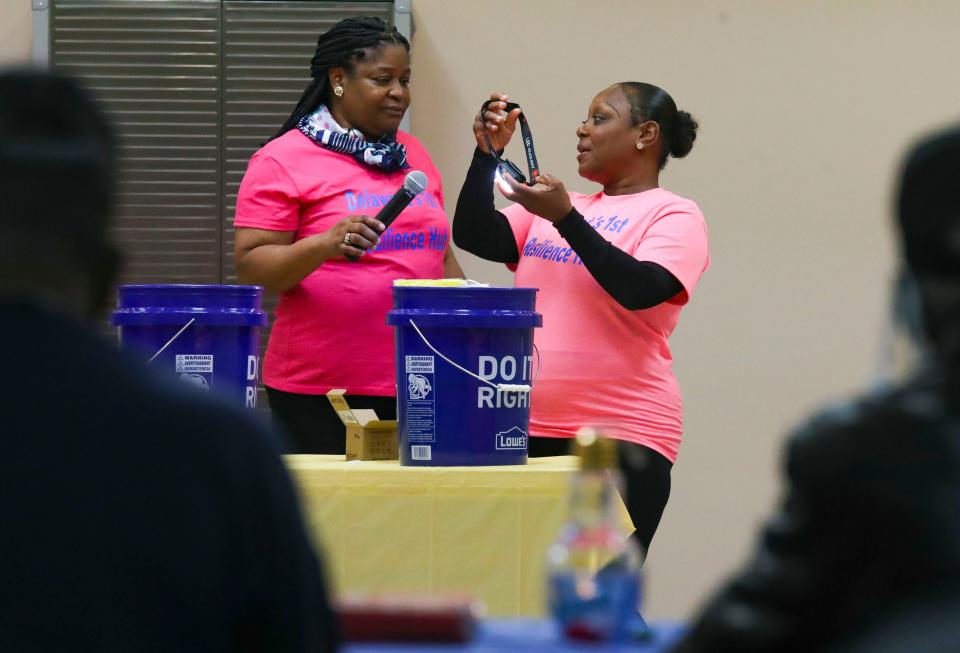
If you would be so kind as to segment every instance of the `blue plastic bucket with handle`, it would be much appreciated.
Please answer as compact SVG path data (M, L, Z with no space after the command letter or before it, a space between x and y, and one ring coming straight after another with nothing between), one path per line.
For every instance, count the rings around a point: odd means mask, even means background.
M118 327L121 348L138 353L151 366L166 371L186 382L226 396L237 404L252 408L256 407L259 360L259 329L267 323L267 315L261 308L262 288L257 286L199 285L126 285L118 288L118 307L112 314L111 323Z
M538 364L534 357L533 329L542 325L542 316L535 311L536 288L444 287L394 285L394 309L388 313L387 323L395 327L399 449L401 465L428 466L518 465L526 463L531 388Z

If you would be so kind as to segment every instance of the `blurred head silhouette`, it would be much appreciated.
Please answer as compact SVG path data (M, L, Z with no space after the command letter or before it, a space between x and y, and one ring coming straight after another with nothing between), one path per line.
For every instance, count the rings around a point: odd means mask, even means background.
M23 69L0 70L0 303L24 302L80 317L89 317L104 304L117 269L118 256L107 235L113 196L114 158L114 138L109 125L90 97L74 82L62 76L46 72Z
M933 134L919 141L908 154L901 176L897 211L903 257L919 288L926 332L938 358L949 366L960 369L960 184L957 179L960 168L960 126Z

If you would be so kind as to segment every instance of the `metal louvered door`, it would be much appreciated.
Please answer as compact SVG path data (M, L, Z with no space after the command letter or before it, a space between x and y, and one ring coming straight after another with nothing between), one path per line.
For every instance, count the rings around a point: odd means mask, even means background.
M251 154L270 137L289 114L309 80L309 64L319 35L345 16L374 15L394 25L395 11L400 12L401 28L409 37L409 1L357 2L275 0L52 0L44 11L34 13L44 19L38 38L49 38L48 59L52 68L80 79L106 109L119 134L118 208L113 231L126 260L120 283L235 283L233 221L237 191ZM267 296L264 306L272 312L276 299ZM258 406L268 405L260 396Z
M224 127L222 157L223 162L222 189L222 283L237 283L233 255L234 235L233 222L238 189L250 157L280 126L290 114L310 79L309 63L316 48L317 37L341 19L355 15L375 15L392 24L393 2L313 2L224 0L223 5L223 41L222 74L224 89L222 114ZM270 324L261 336L261 361L271 326L276 298L267 294L264 303L271 316ZM257 406L268 406L261 387Z
M343 18L358 15L373 15L393 24L393 2L317 2L224 0L223 4L223 151L223 188L222 197L223 253L222 266L224 283L237 283L233 261L233 219L238 188L250 157L279 127L290 114L310 79L309 62L315 50L318 36Z
M120 283L237 283L233 260L233 217L237 190L250 155L283 123L309 80L309 63L319 34L344 17L369 14L394 23L394 2L337 2L282 0L55 0L49 4L49 62L54 69L79 78L105 108L118 131L120 148L118 202L114 232L127 262Z
M121 283L219 283L221 279L221 157L220 0L164 1L138 0L55 0L50 17L50 59L53 69L78 77L106 109L119 134L118 206L113 230L126 259Z

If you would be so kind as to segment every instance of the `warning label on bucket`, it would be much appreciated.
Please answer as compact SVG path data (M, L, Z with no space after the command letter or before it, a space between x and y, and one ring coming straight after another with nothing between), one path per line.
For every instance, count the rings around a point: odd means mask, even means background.
M180 380L204 390L209 390L211 385L214 361L214 355L193 354L189 355L176 355L175 360L176 372Z
M408 374L408 395L410 399L418 400L427 399L430 395L433 389L431 379L424 375L418 374Z
M405 356L406 388L406 403L405 410L408 441L413 442L435 442L435 397L434 374L434 356Z
M434 374L434 356L416 355L405 356L406 370L407 373L425 373Z
M180 355L178 354L175 361L177 373L212 373L213 369L214 355Z

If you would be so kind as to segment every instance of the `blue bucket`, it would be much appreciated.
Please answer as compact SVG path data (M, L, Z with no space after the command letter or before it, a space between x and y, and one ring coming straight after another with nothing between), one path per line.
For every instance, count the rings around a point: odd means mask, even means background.
M526 463L530 391L535 371L533 329L542 325L542 316L535 312L536 289L512 288L402 286L393 287L394 309L388 313L387 322L396 328L396 367L400 464L420 466L447 466L518 465Z
M237 404L252 408L256 407L259 360L259 328L267 323L267 315L261 308L262 288L254 286L200 285L126 285L118 288L118 308L111 316L111 323L118 327L121 348L136 352L151 366L168 372L184 381L226 396Z

